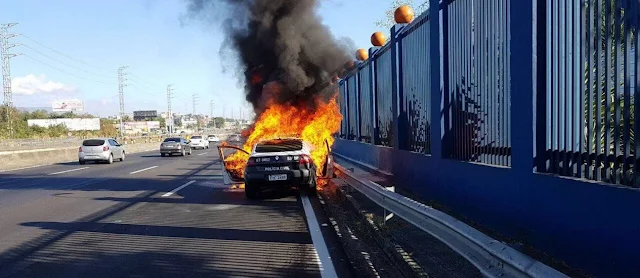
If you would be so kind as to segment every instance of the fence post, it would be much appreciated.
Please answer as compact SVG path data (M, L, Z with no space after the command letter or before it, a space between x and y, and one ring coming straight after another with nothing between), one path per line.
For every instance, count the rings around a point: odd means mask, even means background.
M429 22L430 32L429 36L430 56L430 76L431 114L431 135L430 139L431 143L431 153L433 158L442 159L442 106L441 102L442 98L441 83L441 75L440 62L441 58L440 45L440 30L439 11L440 0L430 0L429 7Z
M402 98L402 93L399 89L400 80L401 76L399 74L399 65L402 62L398 59L399 53L398 48L397 33L402 26L397 24L391 28L390 49L391 53L392 83L392 108L393 118L392 122L393 138L393 148L397 150L400 149L406 149L403 143L406 136L403 123L402 122L402 109L401 105L403 97Z
M537 0L511 0L508 13L510 31L508 33L510 44L510 66L510 85L512 94L511 105L512 168L516 175L521 175L525 177L533 172L533 160L535 149L536 107L536 84L537 60L536 33L537 19L536 10Z
M361 97L360 84L361 82L360 77L360 73L361 69L359 65L355 68L357 69L354 74L354 80L356 84L354 84L354 91L355 89L354 95L356 100L356 108L355 106L356 116L356 136L355 140L359 142L361 141L361 135L362 137L361 130L362 126L361 119Z
M377 112L377 105L376 107L377 99L377 87L376 68L375 70L376 64L376 60L374 56L375 52L377 48L371 47L369 50L369 54L370 64L369 69L371 82L369 84L372 97L371 96L370 102L371 108L372 134L371 142L375 145L379 145L380 143L378 139L379 135Z

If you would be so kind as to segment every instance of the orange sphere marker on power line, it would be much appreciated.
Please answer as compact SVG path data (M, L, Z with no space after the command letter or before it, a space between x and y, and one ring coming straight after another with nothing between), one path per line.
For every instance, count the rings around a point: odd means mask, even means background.
M371 38L371 42L373 46L382 46L386 44L387 40L386 36L381 32L376 32L372 34Z
M369 58L368 51L364 49L358 49L356 52L356 58L361 61L367 60Z
M396 23L400 24L404 24L411 23L413 20L415 15L413 9L410 7L405 5L397 8L394 13L394 18Z

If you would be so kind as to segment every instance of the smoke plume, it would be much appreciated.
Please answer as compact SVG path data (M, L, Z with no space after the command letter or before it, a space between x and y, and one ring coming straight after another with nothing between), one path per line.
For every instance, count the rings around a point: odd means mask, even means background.
M278 103L313 108L316 100L320 98L325 100L335 95L336 89L331 82L336 72L340 70L350 58L353 49L347 41L336 40L317 14L318 0L188 0L188 16L209 19L221 16L225 18L222 26L226 39L220 51L221 60L228 55L224 48L229 45L236 52L242 73L240 77L245 86L247 99L253 106L258 115L263 111L266 100L272 100Z

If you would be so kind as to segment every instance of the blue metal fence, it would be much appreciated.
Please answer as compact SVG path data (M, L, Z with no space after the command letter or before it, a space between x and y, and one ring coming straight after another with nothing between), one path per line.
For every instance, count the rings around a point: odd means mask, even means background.
M372 86L371 82L372 82L370 71L371 64L365 64L358 73L359 109L359 119L360 141L368 143L372 143L373 129L373 111L372 107L373 101Z
M373 56L375 68L375 93L376 103L375 108L377 136L375 143L376 145L389 146L393 146L393 141L394 137L392 123L394 122L393 107L393 90L392 86L393 78L391 68L392 70L392 56L389 46Z
M547 2L546 59L546 102L547 118L546 135L547 163L538 167L538 171L614 183L637 186L635 150L635 76L637 76L636 31L638 12L637 2L624 0L610 1L591 0L580 2L565 0L555 0Z
M353 76L341 81L341 94L358 103L342 110L348 116L340 134L348 134L347 126L355 125L360 138L336 141L335 151L393 174L394 184L416 193L486 226L600 276L627 276L634 272L640 259L639 221L632 221L640 208L640 193L638 185L640 143L635 136L640 130L640 123L635 122L640 82L638 57L640 9L636 0L429 0L433 7L409 24L394 26L389 44L370 50L370 58L358 66ZM353 97L346 89L353 79L356 83Z

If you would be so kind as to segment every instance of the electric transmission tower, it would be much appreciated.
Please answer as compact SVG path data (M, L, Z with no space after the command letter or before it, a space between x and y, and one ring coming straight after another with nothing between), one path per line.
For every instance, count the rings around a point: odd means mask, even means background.
M171 101L173 93L173 85L171 84L167 86L167 98L168 110L167 114L166 125L168 129L169 136L172 136L174 123L172 110Z
M213 128L216 128L215 124L214 113L215 104L214 100L211 100L210 103L210 117L212 122Z
M8 23L6 24L0 24L0 52L2 60L3 87L4 99L3 103L5 107L4 113L6 118L7 127L9 135L13 137L14 132L12 118L12 112L13 108L11 79L10 64L10 59L21 54L14 54L8 53L8 50L17 44L9 44L9 39L18 35L16 34L9 34L8 29L18 24L16 23Z
M124 138L124 118L125 114L124 105L124 89L127 85L124 70L129 67L127 66L122 66L118 68L119 91L119 98L120 120L120 139Z
M196 125L199 131L200 127L200 122L197 116L196 111L196 104L199 98L197 94L193 94L192 97L192 102L193 107L192 114L193 116L196 120Z

